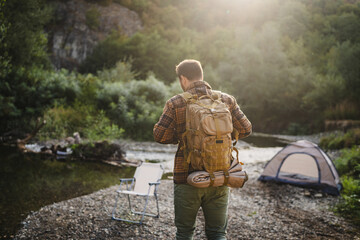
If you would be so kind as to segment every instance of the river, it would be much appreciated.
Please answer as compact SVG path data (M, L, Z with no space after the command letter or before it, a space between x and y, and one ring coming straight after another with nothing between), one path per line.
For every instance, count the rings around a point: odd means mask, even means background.
M19 152L14 148L1 146L0 149L1 156L0 165L1 172L0 177L1 194L0 201L0 238L10 238L21 225L22 220L32 211L35 211L46 205L83 195L117 184L120 177L131 177L135 169L132 167L117 167L97 162L74 161L69 159L55 159L51 157L38 154L23 154ZM125 142L123 145L127 158L137 160L152 162L161 162L165 169L165 174L170 175L173 168L173 161L176 150L176 145L163 145L152 142ZM285 145L284 141L278 138L260 135L248 137L243 141L239 141L236 146L240 149L239 159L246 164L258 162L265 162L278 152Z

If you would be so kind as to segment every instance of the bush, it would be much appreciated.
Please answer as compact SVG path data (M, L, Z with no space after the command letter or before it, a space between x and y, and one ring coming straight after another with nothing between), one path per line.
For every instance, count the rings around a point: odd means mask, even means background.
M15 71L5 80L4 84L0 84L0 131L8 131L17 128L25 132L30 130L28 124L23 124L43 115L44 111L53 106L55 102L65 104L70 104L75 100L76 96L80 94L81 90L76 74L70 73L68 71L64 70L57 72L47 71L36 67L28 69L19 68Z
M165 102L169 96L170 88L162 82L158 80L151 74L146 80L134 80L127 82L110 82L104 83L102 89L98 91L97 97L98 101L98 108L102 109L106 112L109 119L125 130L124 135L127 138L131 138L139 140L149 140L153 139L152 131L154 125L158 120L162 112Z
M346 175L354 177L358 179L360 179L360 147L358 146L354 146L353 148L349 149L345 149L341 151L341 157L335 160L335 165L340 175Z
M68 136L72 136L74 132L79 132L82 137L91 140L95 141L107 139L112 140L122 138L124 130L112 123L105 115L105 111L97 111L91 106L82 105L78 102L76 102L73 107L66 107L62 105L49 109L44 116L47 121L47 123L40 131L38 135L40 139L46 140L47 139L60 139Z
M62 105L57 105L45 112L44 117L47 123L43 128L39 131L38 136L41 140L52 139L60 139L64 138L68 136L72 136L74 132L78 132L82 133L83 119L83 114L71 107L65 107Z
M84 131L84 136L88 139L95 141L101 140L108 139L108 140L119 139L123 137L124 129L120 128L116 125L110 122L110 120L105 116L105 112L104 111L100 111L97 115L88 115L86 118L86 128L82 131Z
M351 147L356 145L360 145L360 129L352 129L346 133L339 136L332 134L331 135L326 137L321 137L319 145L323 148L332 150L346 148L351 148Z
M353 178L344 176L346 177L341 178L343 186L342 199L340 203L335 207L335 210L348 218L355 224L359 226L360 226L360 180L357 180Z
M335 160L335 165L338 171L341 176L341 180L343 185L343 190L341 194L342 198L341 202L335 207L336 211L340 213L349 217L355 224L360 225L360 146L354 146L353 148L349 149L342 150L341 157Z
M100 71L96 72L99 79L103 82L127 82L135 79L137 75L137 73L133 72L131 69L131 60L130 60L126 62L120 62L122 61L117 62L114 68L108 69L104 69Z

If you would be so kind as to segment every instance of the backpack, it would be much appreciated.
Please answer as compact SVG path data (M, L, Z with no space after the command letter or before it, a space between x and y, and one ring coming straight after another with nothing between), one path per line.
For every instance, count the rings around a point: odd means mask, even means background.
M214 172L219 171L223 171L225 176L225 180L223 185L227 185L229 174L228 170L229 170L233 158L232 153L233 150L238 153L236 148L233 146L231 134L234 131L232 121L232 117L227 105L221 100L221 92L217 91L212 91L212 95L204 95L199 97L188 92L180 94L186 101L186 131L182 134L184 157L185 157L184 166L185 170L188 171L190 163L193 170L206 170L210 175L210 186L213 185L215 177ZM236 140L237 142L237 134L235 134Z

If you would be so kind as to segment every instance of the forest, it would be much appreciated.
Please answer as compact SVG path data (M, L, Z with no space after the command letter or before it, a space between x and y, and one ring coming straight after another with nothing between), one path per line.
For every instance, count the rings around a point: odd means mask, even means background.
M360 120L360 2L353 0L291 0L284 2L276 0L236 1L231 0L221 1L211 0L205 1L135 0L87 0L92 3L101 5L120 4L138 13L144 25L143 29L130 37L123 35L120 28L99 43L79 68L71 71L64 69L55 70L50 61L46 28L54 22L53 0L8 1L1 0L0 89L0 133L30 131L38 117L46 119L47 123L38 136L44 138L58 138L67 136L78 130L85 138L127 138L141 140L152 140L152 126L157 121L166 100L181 91L173 67L182 60L192 58L200 60L204 68L204 79L214 88L234 95L242 109L253 123L254 131L271 133L306 134L324 131L324 120ZM96 18L88 24L95 24L97 15L93 15L88 18Z
M120 29L116 29L95 47L91 54L75 69L56 69L50 59L49 39L51 28L57 21L55 14L56 2L66 2L71 0L0 0L0 136L2 141L11 135L20 138L33 130L39 119L46 120L46 124L37 135L38 140L61 139L78 131L83 138L95 141L107 139L153 140L152 130L160 115L167 99L181 92L174 66L184 59L196 59L202 62L204 70L204 79L214 88L233 95L253 125L253 130L257 132L296 135L319 133L325 130L325 120L360 120L360 0L212 0L202 1L180 0L85 0L95 6L86 17L86 23L90 29L97 29L100 14L95 7L118 4L136 12L141 18L143 29L129 37ZM357 129L342 136L331 136L321 141L323 149L344 149L342 157L334 161L343 177L345 204L337 208L352 216L359 224L360 164L359 139L360 133Z

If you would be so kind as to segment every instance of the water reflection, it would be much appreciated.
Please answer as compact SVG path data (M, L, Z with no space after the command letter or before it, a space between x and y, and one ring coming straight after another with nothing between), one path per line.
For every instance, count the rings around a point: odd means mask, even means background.
M0 238L5 235L9 236L15 232L20 226L20 222L32 211L38 210L40 207L57 202L79 196L91 193L95 191L118 183L119 177L128 177L133 176L134 168L123 168L115 167L97 162L86 162L66 160L55 160L50 157L37 154L23 154L17 151L17 149L6 147L0 147L1 158L0 163L0 188L2 192L0 196Z

